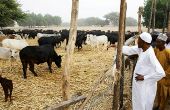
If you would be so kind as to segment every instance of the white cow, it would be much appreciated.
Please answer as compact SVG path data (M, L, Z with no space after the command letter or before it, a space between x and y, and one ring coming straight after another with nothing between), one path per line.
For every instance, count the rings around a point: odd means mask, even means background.
M60 36L60 34L59 33L55 34L49 34L37 33L37 38L46 37L56 36Z
M0 59L9 59L14 58L15 59L19 59L19 51L13 49L2 47L0 47Z
M29 45L28 44L26 41L27 40L22 40L10 39L4 39L2 42L2 46L8 48L13 49L20 50Z
M99 49L99 45L103 45L103 50L107 50L108 41L108 37L106 35L102 35L98 36L90 34L87 34L86 44L87 42L87 44L92 46L93 47L97 47L98 51Z

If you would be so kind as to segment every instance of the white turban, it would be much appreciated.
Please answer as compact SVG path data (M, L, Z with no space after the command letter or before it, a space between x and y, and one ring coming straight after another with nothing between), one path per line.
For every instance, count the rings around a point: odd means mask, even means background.
M147 43L151 43L152 39L151 35L149 33L145 32L144 31L141 35L140 33L140 38Z
M168 37L166 37L168 36L162 33L161 32L157 38L158 39L159 39L166 42Z

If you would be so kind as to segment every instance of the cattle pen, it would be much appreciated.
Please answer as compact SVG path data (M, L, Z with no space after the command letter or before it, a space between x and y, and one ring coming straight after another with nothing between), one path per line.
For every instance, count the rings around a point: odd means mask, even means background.
M73 99L82 95L87 97L91 100L88 100L83 109L106 110L112 109L113 93L113 75L110 75L111 69L113 62L113 57L115 52L115 48L109 48L109 50L102 52L94 51L88 46L84 46L83 50L79 51L75 50L72 66L75 67L71 70L72 72L70 80L71 82L71 95ZM5 110L6 109L18 110L18 109L22 110L33 109L47 109L47 108L62 102L61 85L62 80L61 77L62 69L58 69L55 65L52 65L53 73L49 73L47 69L47 64L36 65L34 70L38 73L38 77L34 77L30 71L28 71L27 78L25 81L22 77L22 72L21 65L20 61L14 61L12 65L12 69L10 72L10 63L5 61L1 61L2 76L6 76L7 78L12 79L14 84L13 99L12 103L8 102L8 103L3 102L3 96L1 96L0 101L1 109ZM130 103L130 88L131 74L127 74L125 77L126 81L125 86L126 90L124 94L126 106ZM82 104L83 100L79 102L70 106L71 110L77 110L80 105ZM65 54L64 46L56 49L56 52L64 56ZM37 45L37 39L31 39L26 41L28 41L29 45ZM62 62L62 68L63 66L64 62ZM1 90L1 94L3 94Z
M115 106L115 110L119 108L119 80L121 76L120 75L122 64L121 60L122 56L121 50L122 48L125 30L125 16L126 10L125 1L127 0L121 0L120 15L119 35L118 46L117 53L114 57L114 59L113 66L109 67L109 69L104 71L99 78L98 78L94 81L92 80L91 82L95 82L93 86L92 85L90 91L87 96L88 97L82 97L81 99L85 100L78 108L74 108L76 107L75 105L73 109L78 109L82 110L87 109L102 109L100 110L107 109L113 109ZM70 79L71 66L72 62L72 58L74 50L75 39L77 31L78 4L79 0L72 0L72 4L71 25L70 30L68 46L67 47L65 57L64 70L62 76L63 83L62 84L62 97L60 96L65 101L69 101L71 92L70 90L71 86ZM59 108L56 108L55 104L53 107L48 107L48 105L40 109L44 109L68 109L67 105ZM35 94L38 96L32 96L39 100L35 100L38 101L36 104L41 102L43 98L40 96L41 92L46 93L43 91L38 91L39 92L40 93ZM30 90L32 89L36 90L36 88L30 88L34 86L30 85L32 86L27 86L27 90L21 92L30 92L30 95L34 95L31 93L37 92L37 91L33 91ZM75 92L72 99L76 97L77 96L79 96L83 93L80 91L76 91L76 95ZM26 107L19 106L16 103L17 107L22 107L20 108L16 108L19 109L33 109L28 106ZM23 83L19 83L22 84L18 87L23 87L23 89L25 85ZM13 69L11 73L16 73ZM99 52L98 51L99 55L103 54L103 53ZM116 58L117 60L117 66L115 63ZM21 100L25 97L21 95L20 97L22 97ZM14 103L11 105L15 105L15 101L11 102ZM39 84L38 88L42 88ZM47 88L45 89L49 90L48 86L46 86ZM18 96L22 93L19 93L19 94L15 96ZM30 103L28 102L32 100L27 101L26 103ZM27 80L22 82L27 82L28 84ZM31 85L34 82L30 82ZM98 94L96 95L94 97L94 94ZM48 84L50 83L46 83L46 85ZM54 88L53 86L50 88ZM45 94L43 95L47 95L49 94ZM90 100L90 104L88 104L89 102ZM86 72L87 70L83 71ZM21 72L20 70L18 73ZM32 97L31 96L27 96L30 97ZM76 99L73 100L76 101ZM114 106L111 105L115 104L114 105ZM92 61L91 59L90 62ZM9 62L12 63L14 62ZM112 100L115 99L114 101Z
M18 59L12 60L13 56L7 56L11 58L4 60L0 59L0 78L2 74L2 76L12 80L13 84L13 88L12 101L4 102L4 97L2 94L0 97L0 110L132 110L132 96L131 98L132 90L132 84L133 72L136 61L136 59L131 59L127 57L122 54L122 45L134 45L141 32L141 13L138 13L138 34L132 36L126 37L126 13L127 7L126 0L120 0L120 6L119 25L116 30L116 35L114 43L109 40L110 31L114 32L111 26L105 30L109 32L103 31L106 34L102 36L93 35L89 31L96 31L89 28L78 30L78 26L79 0L72 0L72 6L70 28L69 26L67 31L66 27L62 30L55 27L55 34L53 33L54 36L46 36L46 38L42 39L43 34L36 34L36 36L32 37L34 39L23 39L28 43L27 47L31 46L35 46L40 47L40 45L47 45L42 41L47 41L48 47L51 42L50 48L42 48L43 52L38 49L38 52L32 51L26 51L24 54L32 53L37 52L35 59L32 60L33 57L21 57L22 50L13 53L19 53L20 60ZM103 41L100 46L98 41L103 38L105 38L105 47L108 49L103 49ZM67 37L63 39L61 34L64 29L67 33ZM59 55L60 59L61 67L56 64L58 55ZM84 40L81 32L86 33L86 39ZM77 42L78 37L81 41L80 46ZM26 69L23 66L22 61L26 61L25 65ZM26 75L26 70L27 72L27 76L22 77L24 71ZM12 53L11 50L5 50L9 52L7 53ZM58 44L56 47L56 41L59 40ZM27 70L27 63L30 69ZM96 29L102 27L92 27ZM88 38L90 43L87 43L87 38ZM52 49L52 54L48 50ZM52 63L55 58L56 63ZM0 90L0 95L4 92ZM90 41L94 36L93 42ZM92 35L88 37L89 32ZM112 45L113 43L115 47L111 47ZM37 64L34 68L34 63ZM97 49L94 48L96 44ZM54 52L56 56L52 55ZM89 44L89 45L82 45L83 44ZM36 57L42 57L39 59ZM44 63L45 59L47 63ZM99 31L102 33L100 28ZM43 56L44 52L46 54ZM87 30L86 32L83 30ZM60 38L62 38L62 42ZM35 72L37 73L35 76Z

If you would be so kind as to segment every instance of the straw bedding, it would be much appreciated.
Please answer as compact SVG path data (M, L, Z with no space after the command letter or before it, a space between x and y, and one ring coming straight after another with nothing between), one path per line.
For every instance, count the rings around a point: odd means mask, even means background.
M0 66L1 70L0 74L4 77L13 80L14 87L12 96L13 100L12 102L4 102L4 95L1 85L0 88L0 110L36 110L41 109L54 103L61 102L62 100L62 87L61 89L62 83L62 73L64 69L65 58L66 52L64 48L65 42L61 47L56 49L56 51L59 55L63 55L62 60L62 68L57 68L55 64L52 65L53 73L50 73L47 67L48 67L46 63L38 65L35 65L35 71L37 72L38 76L39 77L34 77L34 76L27 68L27 79L23 79L22 76L22 69L20 61L15 61L9 62L11 61L0 60ZM70 82L70 94L72 95L78 92L80 92L84 95L86 95L90 92L91 84L102 74L111 67L113 59L114 52L114 48L110 48L107 52L107 50L101 51L93 50L93 49L89 47L91 46L83 45L83 49L79 51L75 48L75 50L71 67ZM27 40L30 46L31 45L37 45L37 39L30 39L32 40Z

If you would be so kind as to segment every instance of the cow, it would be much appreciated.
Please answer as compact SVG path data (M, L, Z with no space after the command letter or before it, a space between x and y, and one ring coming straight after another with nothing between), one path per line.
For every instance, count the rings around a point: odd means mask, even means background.
M38 38L45 37L58 36L62 36L58 33L59 34L49 34L37 33L37 36Z
M86 33L83 31L78 31L76 40L75 45L77 48L78 46L78 51L79 51L81 47L82 49L82 44L85 44L86 38L87 40Z
M33 76L37 76L36 72L34 70L34 64L40 64L46 62L47 62L50 72L51 74L52 72L51 66L52 62L55 62L56 65L59 69L61 66L61 60L62 62L61 56L56 53L53 46L51 45L44 45L40 46L28 46L22 49L19 53L20 58L23 68L23 76L25 80L27 78L26 74L27 68L28 63L29 65L29 70L35 75Z
M2 47L0 47L0 59L7 59L5 60L13 58L15 59L19 59L19 51L13 49Z
M11 96L12 96L13 85L12 80L6 79L7 78L2 78L0 74L0 82L3 88L3 89L5 96L5 101L6 103L9 96L10 100L11 102L12 100Z
M104 35L98 36L90 34L87 34L87 36L86 43L92 45L90 46L95 47L96 46L98 50L99 48L100 43L102 45L104 45L104 48L102 49L107 49L108 41L108 40L107 36Z
M65 39L66 41L66 46L68 44L69 36L69 30L64 29L59 32L61 35L62 43Z
M26 40L22 40L10 39L4 39L2 42L2 46L5 47L13 49L20 50L25 47L28 46L28 42L27 44Z
M53 46L56 46L56 44L60 46L61 44L61 36L52 36L50 37L42 37L38 39L38 44L40 45L44 45L49 44Z

